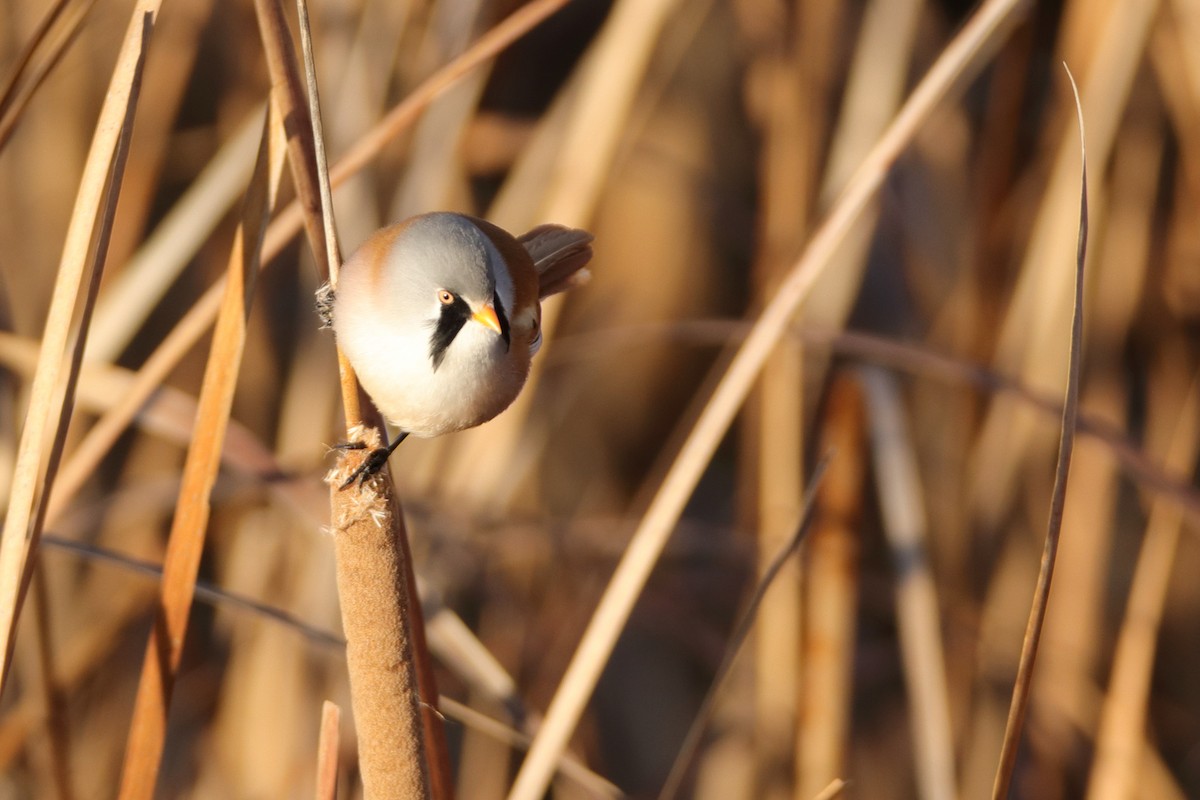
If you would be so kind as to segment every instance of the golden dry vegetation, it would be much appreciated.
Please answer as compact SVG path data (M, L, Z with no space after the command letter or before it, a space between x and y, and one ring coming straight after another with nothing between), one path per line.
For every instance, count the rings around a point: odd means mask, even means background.
M727 661L675 796L701 798L974 798L991 795L1050 510L1068 361L1080 188L1079 132L1064 61L1080 83L1090 186L1080 413L1057 564L1010 797L1179 798L1200 796L1200 492L1195 481L1200 417L1200 1L1068 0L1062 3L772 0L512 0L311 0L312 29L338 235L346 253L384 223L436 208L470 211L517 232L549 220L595 232L594 280L546 308L546 342L522 399L500 418L473 431L403 444L391 462L414 554L459 798L540 797L523 757L546 715L565 726L534 744L561 797L658 796L723 662ZM271 82L254 1L4 0L0 4L0 479L9 502L0 556L0 638L15 629L0 706L0 798L115 797L135 751L157 766L157 797L309 798L316 787L322 701L342 708L336 781L342 798L362 796L324 476L345 433L333 338L312 313L321 269L299 221L293 172L277 156L254 167ZM797 528L814 468L828 454L803 545L751 610L757 578ZM173 683L160 760L139 700L158 669ZM476 44L513 12L550 17L492 60ZM258 283L225 296L222 333L212 336L225 274L252 276L258 233L272 207ZM169 656L147 644L152 625L185 625ZM576 651L598 603L613 613L588 634L592 652ZM733 660L732 637L750 608L754 623ZM564 676L584 707L578 725L561 691ZM83 330L87 348L76 382L71 356Z

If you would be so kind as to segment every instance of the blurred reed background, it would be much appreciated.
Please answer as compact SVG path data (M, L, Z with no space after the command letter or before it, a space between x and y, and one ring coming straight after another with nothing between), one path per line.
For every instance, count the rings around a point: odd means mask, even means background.
M1196 472L1200 271L1200 1L1070 0L1030 4L993 37L983 68L929 118L820 280L704 475L614 652L571 748L578 760L555 781L556 798L612 795L581 763L634 798L658 794L758 574L794 528L811 464L833 449L809 541L774 584L717 703L681 793L698 799L814 798L840 777L852 798L979 797L989 794L1045 530L1066 365L1079 189L1078 137L1063 60L1082 86L1092 192L1081 432L1072 469L1060 557L1013 795L1028 798L1200 797L1200 613ZM392 461L413 540L442 694L514 728L536 728L618 557L729 355L911 89L973 10L959 0L574 0L493 62L466 75L334 195L340 236L347 253L378 226L428 209L465 209L518 232L545 220L585 226L597 234L593 282L548 308L548 340L521 401L492 424L438 440L406 442ZM270 85L252 3L167 0L151 40L120 198L76 403L0 714L0 797L109 798L116 788L166 540L208 350L206 338L188 350L127 431L88 462L81 455L96 420L123 400L165 336L225 270ZM311 797L322 700L343 706L341 796L359 796L323 474L332 462L327 445L343 440L333 343L311 312L317 277L307 245L296 237L271 260L258 286L200 574L211 588L194 606L158 784L161 797ZM9 486L37 348L90 140L133 2L2 0L0 21L0 272L2 287L0 482ZM311 9L330 160L334 164L395 104L519 5L512 0L313 0ZM460 798L503 798L522 747L456 707L446 708ZM491 653L471 650L460 619Z

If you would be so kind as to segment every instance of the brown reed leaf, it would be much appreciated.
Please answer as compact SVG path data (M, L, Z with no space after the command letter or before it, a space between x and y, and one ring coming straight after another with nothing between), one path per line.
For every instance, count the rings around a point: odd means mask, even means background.
M167 546L160 605L147 646L127 744L120 793L125 800L152 797L166 734L166 720L184 643L210 511L211 490L216 479L246 337L246 326L259 268L263 232L276 198L283 167L285 134L282 121L272 106L266 121L256 169L243 208L243 215L229 261L228 279L201 390L193 438L187 454L179 498Z
M7 678L21 596L31 556L35 556L48 496L53 485L73 405L75 385L86 341L88 324L99 283L126 157L145 53L158 4L155 0L138 2L125 37L81 181L63 251L19 447L5 525L0 538L0 689ZM77 311L81 289L83 293L82 308ZM78 317L78 330L71 322Z
M1046 613L1061 529L1068 477L1077 426L1079 390L1082 357L1084 269L1088 234L1088 216L1086 150L1082 109L1077 88L1068 68L1067 73L1074 94L1079 127L1081 168L1080 179L1080 210L1075 275L1074 307L1072 319L1068 376L1048 528L1038 579L1027 625L993 790L994 800L1007 797L1023 728L1035 663Z

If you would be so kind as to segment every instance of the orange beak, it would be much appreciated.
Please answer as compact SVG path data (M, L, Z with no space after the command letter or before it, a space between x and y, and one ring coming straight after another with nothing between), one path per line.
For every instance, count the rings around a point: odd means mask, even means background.
M471 319L494 331L499 335L503 336L503 330L495 310L492 304L488 303L472 315Z

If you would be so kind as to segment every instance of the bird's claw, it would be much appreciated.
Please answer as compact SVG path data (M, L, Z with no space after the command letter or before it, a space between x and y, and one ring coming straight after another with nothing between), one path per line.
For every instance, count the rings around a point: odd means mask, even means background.
M357 481L361 486L379 472L386 463L391 453L391 449L383 447L372 450L361 463L340 486L338 490L345 490ZM365 445L361 443L348 443L339 449L364 449Z

